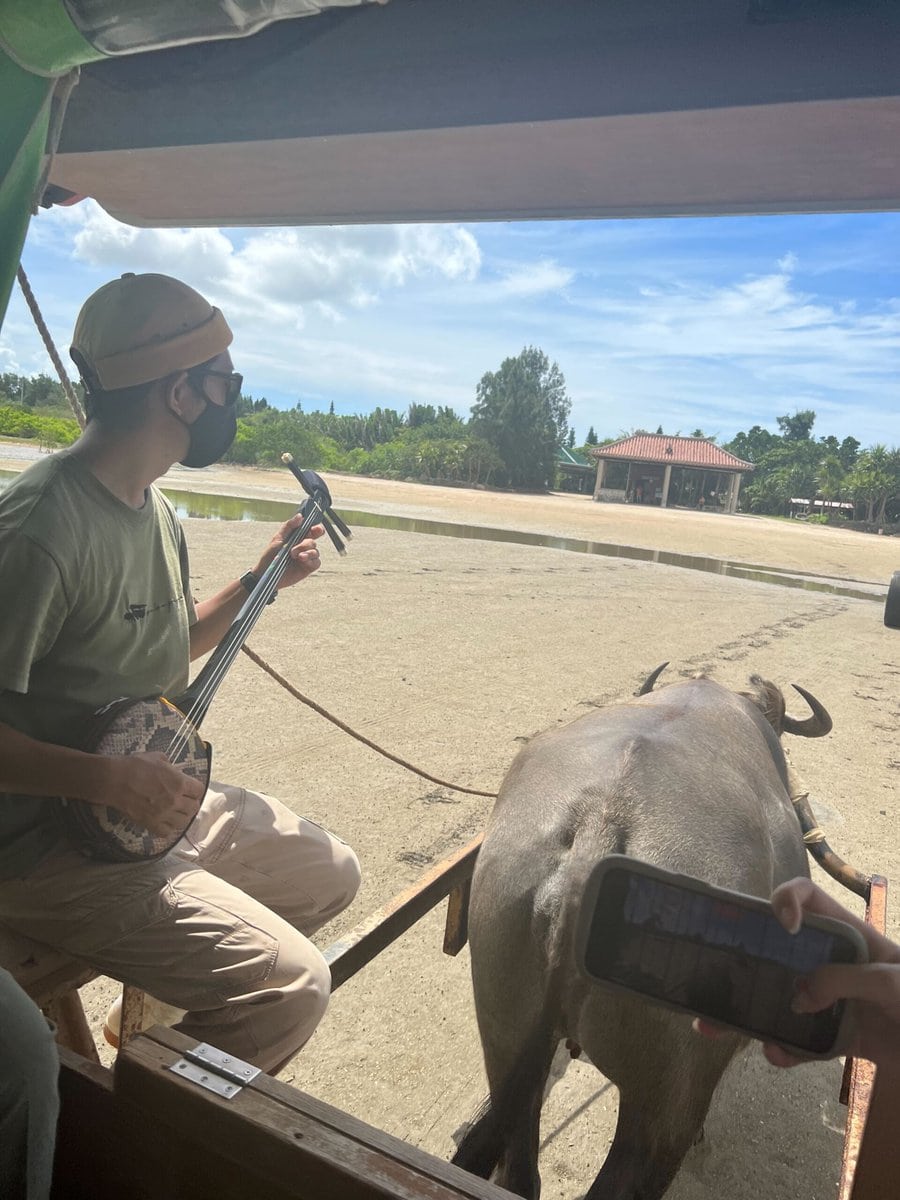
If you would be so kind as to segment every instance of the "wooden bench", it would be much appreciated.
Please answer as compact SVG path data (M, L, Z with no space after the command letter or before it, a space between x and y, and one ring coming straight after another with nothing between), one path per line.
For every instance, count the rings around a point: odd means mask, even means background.
M174 1030L157 1027L132 1040L118 1056L114 1072L99 1068L62 1049L61 1112L53 1200L211 1200L390 1200L514 1200L512 1194L263 1073L226 1098L179 1074L177 1065L197 1044Z
M18 984L56 1026L58 1043L94 1062L99 1062L99 1054L84 1012L79 989L100 974L85 962L23 936L0 924L0 965L9 972ZM125 1044L141 1027L143 1016L144 992L126 984L123 989L121 1046Z

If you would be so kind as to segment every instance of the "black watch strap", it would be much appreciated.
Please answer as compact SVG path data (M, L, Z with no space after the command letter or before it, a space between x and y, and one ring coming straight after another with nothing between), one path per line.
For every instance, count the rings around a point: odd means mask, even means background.
M240 577L240 583L248 593L252 593L259 582L259 578L254 571L250 570ZM272 605L277 597L277 591L272 594L267 603Z

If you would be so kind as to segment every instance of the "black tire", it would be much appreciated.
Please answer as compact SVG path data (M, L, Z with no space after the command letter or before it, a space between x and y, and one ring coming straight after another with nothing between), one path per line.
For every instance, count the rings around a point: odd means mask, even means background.
M900 571L896 571L893 575L889 588L884 611L884 624L891 628L900 628Z

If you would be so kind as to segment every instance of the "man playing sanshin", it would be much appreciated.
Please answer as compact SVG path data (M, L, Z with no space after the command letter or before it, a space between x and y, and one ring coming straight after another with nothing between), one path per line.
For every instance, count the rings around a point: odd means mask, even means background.
M99 972L136 985L185 1014L175 1028L273 1073L311 1036L326 1008L331 983L327 964L308 936L348 905L359 887L359 863L349 846L268 796L212 781L207 790L160 754L100 755L78 747L86 716L119 696L178 696L188 683L189 663L219 643L259 576L301 519L287 521L248 574L196 605L191 596L184 534L173 509L154 484L175 462L198 468L221 459L236 434L235 404L242 384L227 351L233 336L221 312L190 287L168 276L144 273L112 280L87 299L77 320L71 352L83 381L88 425L76 443L28 468L0 496L0 920L14 930L90 962ZM190 827L171 852L156 861L110 862L88 858L71 844L59 817L62 796L114 808L157 835ZM294 549L279 588L294 585L318 569L317 526Z

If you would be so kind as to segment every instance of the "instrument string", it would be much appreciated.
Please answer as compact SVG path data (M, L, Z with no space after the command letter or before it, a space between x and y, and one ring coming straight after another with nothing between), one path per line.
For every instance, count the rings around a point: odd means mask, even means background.
M166 756L171 761L178 761L235 657L274 593L290 562L290 552L322 515L322 506L315 498L309 498L302 507L305 514L303 522L284 544L263 575L238 617L226 633L217 650L217 655L204 669L209 675L198 677L200 688L177 729L166 751Z

